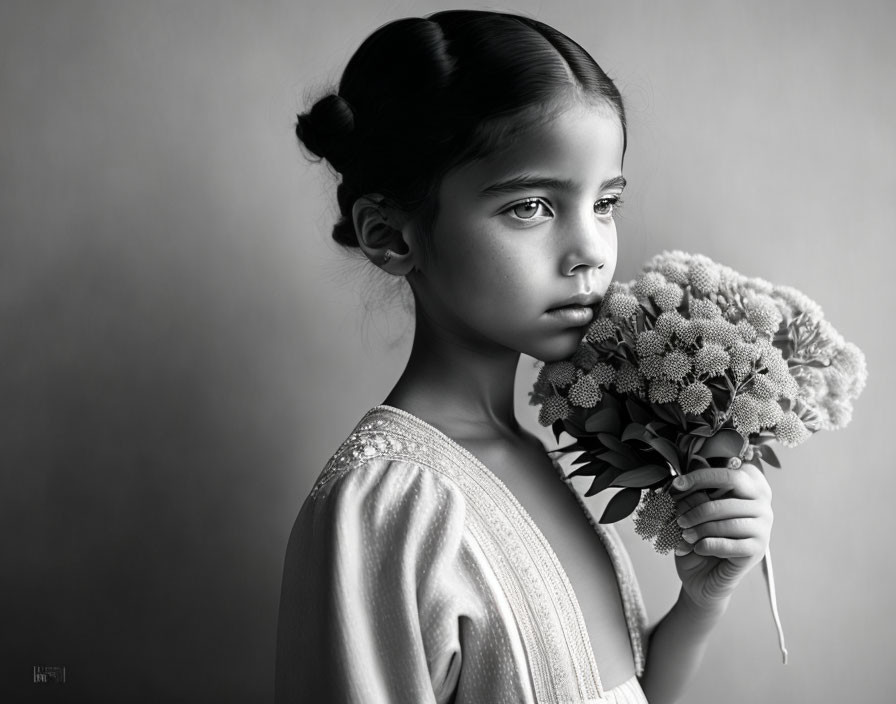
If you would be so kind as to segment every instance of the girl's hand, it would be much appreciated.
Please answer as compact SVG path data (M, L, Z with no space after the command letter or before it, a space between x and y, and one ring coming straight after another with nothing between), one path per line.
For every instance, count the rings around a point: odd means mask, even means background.
M682 583L682 590L699 609L710 609L723 607L744 575L764 557L768 546L773 519L771 504L771 489L763 473L753 465L744 463L740 468L705 468L696 470L676 480L687 480L680 494L673 494L679 507L679 523L684 530L683 540L676 549L676 568Z

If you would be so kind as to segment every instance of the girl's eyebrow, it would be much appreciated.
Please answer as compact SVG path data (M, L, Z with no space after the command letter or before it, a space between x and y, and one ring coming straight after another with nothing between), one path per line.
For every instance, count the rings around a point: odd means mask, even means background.
M517 192L522 190L549 189L570 191L574 190L574 183L570 180L534 176L524 174L494 183L479 191L478 197L483 198L497 195ZM601 185L601 190L612 187L625 188L626 180L621 174L605 181Z

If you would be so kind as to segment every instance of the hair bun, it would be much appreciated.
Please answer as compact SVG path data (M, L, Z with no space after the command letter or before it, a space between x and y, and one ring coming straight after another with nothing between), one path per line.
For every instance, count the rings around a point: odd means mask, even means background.
M337 171L341 171L348 160L351 152L351 140L355 126L355 115L352 106L342 97L337 94L330 94L317 101L308 113L299 114L296 127L296 133L299 140L312 153L329 161Z

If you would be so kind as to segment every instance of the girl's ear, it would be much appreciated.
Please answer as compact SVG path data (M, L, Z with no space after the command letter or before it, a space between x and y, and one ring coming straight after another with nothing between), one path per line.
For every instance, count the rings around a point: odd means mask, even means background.
M373 263L388 273L398 276L407 276L414 268L414 249L410 240L405 231L408 220L407 216L383 204L384 198L378 194L370 194L359 198L353 203L352 216L360 248Z

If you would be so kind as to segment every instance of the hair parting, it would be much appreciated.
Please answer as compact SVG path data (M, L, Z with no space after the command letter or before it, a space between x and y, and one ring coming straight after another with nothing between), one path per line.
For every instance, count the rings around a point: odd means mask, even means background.
M404 18L385 24L368 36L350 59L336 89L316 101L308 111L297 116L296 136L309 153L326 160L341 177L336 193L340 216L333 229L333 240L347 247L359 246L351 215L354 202L364 194L381 193L389 205L420 217L424 238L438 213L437 191L442 178L453 168L489 155L514 135L548 120L575 100L610 107L619 118L625 140L625 112L619 91L586 50L566 35L534 19L508 13L452 9L420 18Z

